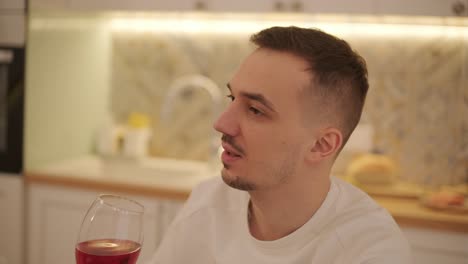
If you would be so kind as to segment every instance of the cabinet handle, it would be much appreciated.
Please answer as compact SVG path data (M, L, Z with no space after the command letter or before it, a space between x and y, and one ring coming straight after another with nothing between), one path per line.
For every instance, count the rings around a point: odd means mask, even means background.
M301 1L294 1L291 5L291 7L292 11L297 12L302 12L304 8L303 9L303 5Z
M465 12L466 8L465 4L461 1L455 1L457 2L453 3L452 8L453 13L458 16L463 16Z
M198 11L203 11L207 10L207 4L203 1L196 1L194 5L194 9Z
M283 11L285 10L285 6L283 2L279 1L276 1L274 4L274 10L277 11Z

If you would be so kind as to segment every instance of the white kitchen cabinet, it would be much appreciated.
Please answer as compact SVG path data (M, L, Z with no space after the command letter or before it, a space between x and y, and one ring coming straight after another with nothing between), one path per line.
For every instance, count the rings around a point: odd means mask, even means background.
M23 47L25 38L24 34L25 22L25 0L0 0L0 40L0 46L12 46Z
M468 0L402 0L356 0L352 1L340 0L329 0L325 1L319 0L283 0L286 11L310 13L316 13L357 14L382 15L429 16L466 16L468 13Z
M13 10L17 9L24 10L25 8L25 1L23 0L0 0L0 10Z
M25 17L21 10L17 12L9 12L5 14L0 15L0 37L1 35L0 45L8 46L12 46L23 47L25 40Z
M56 10L56 9L60 10L69 8L68 3L69 0L29 0L29 9L32 10Z
M375 11L374 9L373 0L357 0L353 1L333 0L324 1L318 0L269 0L249 1L245 0L237 1L213 0L210 5L208 10L232 12L288 12L292 13L296 12L303 13L364 13L369 14Z
M176 1L156 0L137 0L133 1L123 0L104 0L100 1L88 0L68 0L68 4L67 9L77 10L106 11L182 11L204 11L204 10L208 11L212 10L212 2L215 0L180 0Z
M466 16L468 13L468 1L466 0L394 0L375 0L375 8L376 14L385 15L403 15L426 16Z
M215 11L228 12L266 12L281 11L285 11L286 7L286 1L265 0L249 1L244 0L234 1L214 0L210 3L209 10Z
M284 0L279 2L284 3L284 9L287 11L309 13L321 13L325 14L329 13L344 14L357 14L380 15L395 15L418 16L466 16L468 13L468 0L402 0L356 0L352 1L340 0L329 0L325 1L319 0Z
M228 11L267 12L274 11L308 13L331 14L356 14L379 15L398 15L421 16L468 16L468 0L367 0L355 0L351 1L345 0L266 0L254 1L242 0L238 1L218 0L212 0L209 10L218 11Z
M157 1L156 8L154 9L161 11L212 11L213 9L213 2L216 2L216 0L183 0L175 1L155 0Z
M105 0L101 1L83 0L69 0L69 8L79 10L129 10L150 11L154 10L165 11L204 11L237 12L310 12L315 13L319 12L330 13L370 13L374 12L372 4L374 0L357 0L352 2L340 0L334 0L326 1L314 0L308 1L302 0L264 0L252 1L242 0L238 1L216 0L181 0L175 1L153 0L138 0L134 1L118 0Z
M405 227L401 229L411 245L414 259L414 264L464 264L468 263L468 233L460 233L417 228L411 228Z
M27 224L28 228L27 261L28 264L54 264L75 263L74 249L81 222L88 208L99 193L109 193L42 184L32 183L28 185L28 211ZM176 213L178 209L169 210L166 208L176 208L180 202L168 201L145 197L123 194L138 201L145 206L144 229L144 243L139 259L139 263L143 263L151 257L159 242L165 229Z
M409 1L403 0L329 0L325 1L319 0L260 0L256 1L244 0L235 1L225 0L180 0L176 1L158 0L137 0L133 1L123 0L104 0L100 1L88 0L30 0L30 9L64 9L98 11L111 11L115 10L134 11L197 11L230 12L290 12L311 13L334 14L357 14L380 15L400 15L423 16L468 16L468 0L413 0Z
M69 0L68 8L74 10L84 10L107 11L114 11L118 10L129 11L222 11L226 10L223 4L219 4L223 1L209 0L180 0L176 1L156 0L137 0L133 1L123 0L104 0L100 1L86 0ZM230 3L226 3L229 7ZM242 10L246 10L245 6ZM236 4L232 5L236 7ZM244 4L240 4L241 7Z
M287 3L287 11L296 12L310 13L333 14L371 14L375 13L375 0L356 0L352 1L336 0L329 0L325 1L319 0L288 0Z
M24 231L23 219L24 215L23 210L24 210L23 189L23 179L20 175L4 174L0 174L0 255L0 264L18 264L23 263L23 237Z
M126 0L102 0L98 1L88 0L69 0L69 9L76 10L94 10L98 11L103 10L108 10L112 11L115 10L138 11L153 10L157 8L157 0L134 0L130 1Z

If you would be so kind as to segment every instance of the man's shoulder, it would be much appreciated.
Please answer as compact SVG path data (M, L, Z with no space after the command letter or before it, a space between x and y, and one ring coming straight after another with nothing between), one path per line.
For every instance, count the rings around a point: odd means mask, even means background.
M335 219L337 222L336 229L339 235L345 240L352 237L352 234L356 234L374 236L378 236L386 233L389 235L400 235L400 230L393 218L387 210L378 204L368 195L356 187L340 179L335 179L334 184L335 184L339 194L335 208L336 212ZM349 243L353 243L353 239L350 239Z
M334 178L333 183L337 191L338 195L335 207L337 214L349 214L358 213L361 215L372 212L379 211L383 214L391 217L386 211L386 210L376 203L369 195L353 185L338 178Z
M339 179L335 179L334 182L339 194L335 205L336 217L340 219L347 220L351 223L356 224L361 223L366 224L362 227L372 224L388 226L398 229L396 223L387 210L378 204L367 194L351 184Z
M346 182L339 180L335 181L340 194L337 204L336 211L336 222L335 231L343 248L353 249L357 252L367 252L370 256L379 257L391 254L398 254L404 256L409 255L409 246L407 241L393 218L388 211L379 205L368 195L359 189Z

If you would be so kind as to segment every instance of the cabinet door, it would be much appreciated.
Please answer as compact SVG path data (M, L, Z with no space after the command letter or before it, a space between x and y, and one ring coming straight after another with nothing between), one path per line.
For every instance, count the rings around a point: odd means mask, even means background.
M69 8L75 10L83 10L106 11L118 10L139 11L192 11L196 10L201 11L210 11L212 8L212 0L180 0L176 1L156 0L136 0L132 1L124 0L103 0L99 1L89 0L70 0Z
M215 0L185 0L173 1L159 0L155 0L157 1L156 8L159 11L211 11L213 8L213 3L217 1Z
M329 0L325 1L319 0L270 0L248 1L244 0L238 1L214 0L212 3L212 10L216 11L251 12L292 12L315 13L346 13L353 14L360 13L369 14L375 12L375 7L374 0L355 0L351 1L341 0Z
M68 1L70 0L29 0L29 7L31 10L35 10L54 9L64 9L68 7Z
M34 184L28 187L29 193L28 199L29 203L28 210L28 264L52 264L75 263L74 249L81 222L88 208L99 192L97 191L87 191L76 189L70 189L54 186ZM145 207L144 230L145 239L139 259L139 262L143 263L148 260L156 249L156 243L159 239L157 217L158 216L157 207L154 200L142 197L136 197L123 194L132 198L142 203Z
M24 14L18 13L8 13L0 16L0 29L1 41L0 45L9 46L17 46L19 47L24 46L25 38L25 18Z
M4 175L0 174L0 234L0 264L6 264L23 263L23 216L23 183L22 178L18 175Z
M457 16L455 9L457 8L456 5L460 5L464 6L464 11L460 11L462 16L466 16L467 12L468 4L466 0L413 0L409 1L405 0L376 0L376 8L377 14L388 15L402 15L425 16Z
M24 9L25 7L25 0L1 0L0 3L0 9L10 9L8 10L15 9Z
M101 11L124 10L147 11L153 10L156 8L158 0L131 0L133 1L125 0L102 0L98 1L90 0L70 0L69 8L73 10L84 10Z
M262 12L281 11L276 9L282 9L286 7L286 3L285 2L290 0L258 0L254 1L244 0L235 1L217 0L213 0L210 4L210 10L216 11L229 12Z
M341 0L329 0L325 1L319 0L290 0L290 6L292 10L302 11L308 13L327 13L334 14L332 13L349 14L371 14L375 13L375 0L355 0L351 1Z

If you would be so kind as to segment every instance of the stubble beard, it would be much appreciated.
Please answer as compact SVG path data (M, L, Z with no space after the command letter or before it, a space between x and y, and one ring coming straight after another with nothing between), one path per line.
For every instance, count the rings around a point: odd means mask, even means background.
M286 184L293 174L295 174L297 168L298 158L297 153L291 153L291 155L286 155L286 157L279 168L275 169L271 167L271 164L264 164L263 168L269 168L271 169L265 169L264 176L274 180L272 182L261 184L254 183L245 178L240 175L229 175L227 171L229 169L229 165L223 163L224 167L221 172L222 179L227 185L233 188L244 191L256 191L262 189L266 189L280 185Z
M221 175L224 182L229 186L235 189L241 190L244 191L253 191L257 189L255 185L252 183L248 182L240 177L236 175L228 175L227 169L229 169L229 165L224 164L224 168L221 172Z

